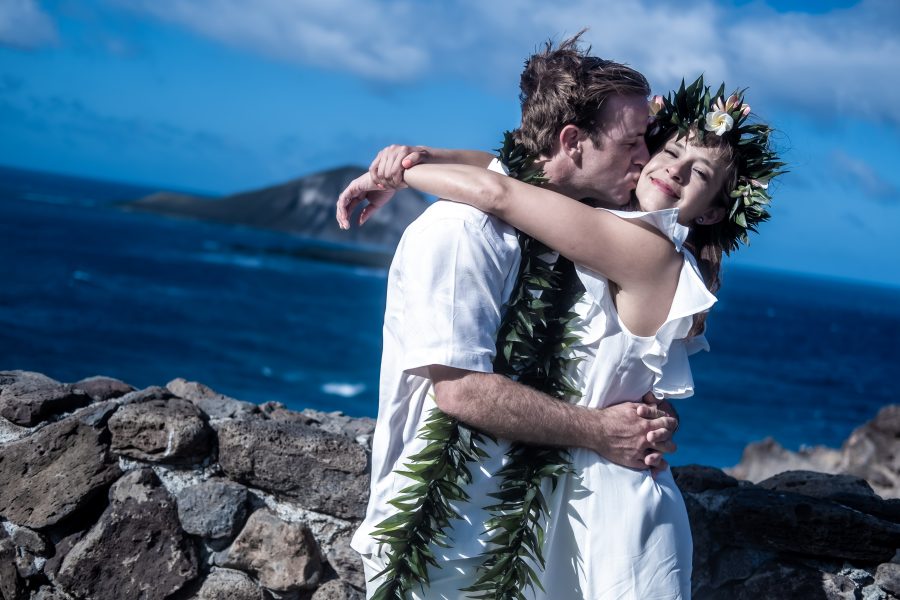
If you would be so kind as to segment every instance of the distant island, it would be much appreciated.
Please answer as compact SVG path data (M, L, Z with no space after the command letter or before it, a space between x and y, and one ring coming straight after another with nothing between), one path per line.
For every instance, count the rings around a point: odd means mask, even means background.
M373 215L364 228L354 228L349 231L340 231L335 219L335 203L340 192L356 177L365 171L364 167L346 166L312 174L270 187L242 192L216 199L163 191L123 204L123 208L208 221L249 226L293 233L312 240L332 243L290 250L290 253L316 259L373 266L387 266L405 228L427 208L428 202L423 194L409 189L399 190L395 200Z

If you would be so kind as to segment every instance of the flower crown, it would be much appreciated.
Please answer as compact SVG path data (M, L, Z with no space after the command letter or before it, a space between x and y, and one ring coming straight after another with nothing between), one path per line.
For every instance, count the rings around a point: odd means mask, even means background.
M710 94L710 86L704 86L703 75L686 88L683 80L677 92L670 92L667 98L655 95L650 102L651 123L647 133L647 141L651 151L661 147L676 130L678 140L693 132L701 141L708 135L717 135L732 146L737 172L737 186L728 193L731 203L727 220L714 231L726 254L737 249L740 243L749 244L748 231L757 231L758 224L771 218L766 206L772 201L767 189L771 179L786 172L780 169L786 164L778 161L778 156L769 146L770 127L761 123L747 124L751 107L743 102L743 90L737 90L726 99L724 82L715 94Z

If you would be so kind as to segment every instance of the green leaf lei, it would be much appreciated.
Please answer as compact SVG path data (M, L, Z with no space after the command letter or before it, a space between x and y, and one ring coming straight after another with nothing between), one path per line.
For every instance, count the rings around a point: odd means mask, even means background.
M445 531L451 520L460 517L450 504L469 501L465 486L471 482L470 462L487 458L479 444L489 435L470 427L434 408L416 436L427 442L422 451L412 456L399 473L413 482L389 503L399 511L377 525L373 537L388 547L386 567L374 577L386 576L373 595L373 600L404 600L411 588L429 586L428 566L440 567L430 546L448 547ZM562 357L578 338L571 333L572 307L583 291L571 262L561 257L553 263L549 247L518 231L522 257L516 285L498 335L494 370L560 399L581 396L566 373L568 362ZM549 511L540 486L546 478L554 490L559 477L572 469L565 449L515 444L507 452L508 463L496 474L502 479L498 492L491 495L499 501L485 509L492 513L487 525L490 544L470 589L478 599L524 599L525 587L542 586L532 564L543 568L544 515ZM532 158L508 131L498 155L512 177L539 186L546 181Z
M568 348L580 338L572 334L572 321L577 315L571 308L584 291L571 261L555 255L547 246L518 231L522 256L516 288L509 302L497 339L498 354L494 364L494 370L559 399L577 399L581 395L566 372L572 359L565 359ZM489 547L483 555L485 559L478 569L476 582L466 590L480 600L523 599L526 587L543 587L533 565L543 569L545 560L542 552L545 516L549 510L541 488L545 479L554 490L560 476L571 471L569 456L564 449L513 443L507 453L507 464L495 475L502 478L498 492L490 495L499 501L485 508L492 513L487 525ZM539 186L545 182L540 170L534 167L534 158L506 132L500 158L512 177Z

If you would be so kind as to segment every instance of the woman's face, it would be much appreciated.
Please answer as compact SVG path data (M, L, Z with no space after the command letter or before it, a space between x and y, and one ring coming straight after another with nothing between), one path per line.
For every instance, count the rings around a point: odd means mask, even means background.
M664 147L651 157L642 172L635 191L641 211L652 211L679 207L679 223L690 226L702 216L704 223L709 224L720 220L725 210L721 207L712 208L712 201L719 194L728 174L728 166L719 149L694 146L686 138L676 141L673 136Z

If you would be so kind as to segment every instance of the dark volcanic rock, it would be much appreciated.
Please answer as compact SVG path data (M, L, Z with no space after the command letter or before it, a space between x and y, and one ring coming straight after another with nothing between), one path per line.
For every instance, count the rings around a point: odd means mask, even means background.
M174 503L153 473L148 468L127 473L109 490L110 505L92 529L79 540L62 561L56 580L71 596L92 598L123 598L147 600L162 600L179 589L198 575L196 552L190 540L180 529Z
M70 385L64 384L38 373L22 371L1 371L0 376L0 415L20 426L33 426L53 415L70 411L88 404L93 400L84 392Z
M338 579L331 580L321 585L312 596L311 600L363 600L365 595L358 591L345 582Z
M174 395L192 402L202 411L212 419L241 418L260 413L259 407L252 403L236 400L227 396L217 393L205 385L195 382L190 382L180 378L168 382L166 388Z
M359 518L363 516L368 496L367 454L362 447L344 436L327 433L299 422L257 421L225 422L219 429L219 463L228 476L253 487L264 489L294 500L304 508L343 518Z
M19 575L16 566L15 561L17 552L14 542L9 538L1 526L0 528L0 597L4 600L19 600L25 597L25 591L24 582Z
M88 394L96 401L103 401L117 398L134 391L133 387L117 379L103 376L95 376L80 380L72 385Z
M672 471L675 481L682 493L724 489L731 487L736 487L740 484L736 479L726 474L722 470L712 467L692 464L681 467L673 467Z
M822 573L816 569L793 564L782 564L771 562L762 567L748 579L725 586L716 590L695 593L695 600L793 600L806 599L837 600L845 597L849 599L861 596L834 594L833 590L839 590L848 584L856 589L852 582L836 581L837 576ZM833 593L828 593L829 588Z
M244 521L249 493L244 486L225 480L209 480L196 485L184 487L176 496L179 518L185 531L194 535L214 539L234 537Z
M135 459L158 462L183 463L200 462L211 450L211 431L199 410L189 401L172 397L167 399L156 399L124 406L111 417L108 424L112 437L112 450L118 453Z
M322 572L321 560L317 544L309 528L301 523L289 523L280 519L273 512L263 509L252 514L241 532L230 547L223 566L255 573L261 585L266 588L278 592L289 592L310 589L318 583Z
M192 600L264 600L264 592L249 576L240 571L222 568L213 568L197 594Z
M793 553L817 557L874 563L887 561L893 556L900 538L900 526L829 501L791 493L773 491L757 488L723 490L716 499L705 494L706 514L692 514L690 519L716 523L717 537L724 536L734 545L771 551Z
M120 475L120 471L103 440L103 433L72 416L46 427L27 437L0 447L0 515L17 524L39 529L58 523L90 502Z
M365 577L363 565L359 554L349 546L353 532L348 531L337 536L332 541L326 555L327 561L335 571L339 578L361 589L365 589Z
M900 523L900 499L884 500L878 496L864 479L851 475L833 475L808 471L786 471L759 483L759 487L772 490L791 492L836 502L855 509L896 523Z
M400 190L392 202L373 214L364 227L341 231L334 218L336 200L341 191L355 178L367 169L360 167L346 167L312 174L283 184L229 196L215 201L174 194L157 194L129 203L128 208L292 232L308 237L343 244L365 244L370 247L365 251L350 251L339 248L308 247L302 250L306 255L317 258L386 266L405 228L427 208L428 204L423 195L413 190Z

